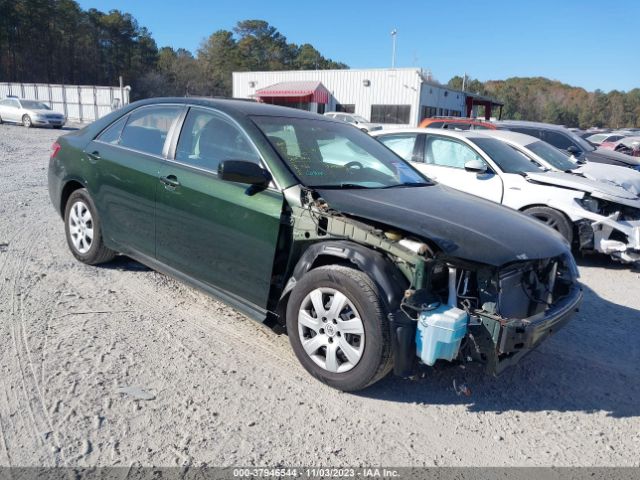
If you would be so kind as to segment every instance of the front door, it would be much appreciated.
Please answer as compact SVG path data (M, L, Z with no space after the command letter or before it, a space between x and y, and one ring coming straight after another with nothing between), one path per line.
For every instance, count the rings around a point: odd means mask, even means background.
M487 165L487 173L473 173L465 170L465 164L473 159L486 164L485 160L471 147L458 139L430 134L425 137L423 158L421 162L415 163L416 167L429 177L438 182L456 189L496 202L501 203L503 195L503 183L499 176Z
M155 199L160 170L164 162L163 153L169 130L185 107L170 105L159 105L139 108L116 122L106 129L85 148L86 161L91 163L95 176L90 186L100 211L106 242L123 253L140 253L151 258L155 257Z
M217 173L218 165L225 160L245 160L260 163L260 157L245 133L227 117L213 110L193 107L189 110L177 144L174 161L168 161L160 172L161 183L158 189L157 202L157 256L158 260L194 279L204 283L238 299L244 299L261 309L266 310L284 200L281 192L273 188L251 195L247 194L247 185L219 180Z

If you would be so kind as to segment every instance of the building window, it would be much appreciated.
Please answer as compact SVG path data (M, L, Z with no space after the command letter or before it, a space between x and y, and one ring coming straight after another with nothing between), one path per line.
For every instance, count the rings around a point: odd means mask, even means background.
M449 116L449 109L444 109L444 116Z
M351 113L351 114L355 113L355 104L336 104L335 110L336 112Z
M410 124L410 119L411 105L371 105L371 122L377 123L400 124Z
M443 116L443 110L442 108L438 108L438 116Z
M325 112L325 104L321 103L317 104L317 113L320 114L324 114Z
M437 114L437 108L435 107L427 106L423 106L422 109L422 119L426 118L430 118L436 116Z

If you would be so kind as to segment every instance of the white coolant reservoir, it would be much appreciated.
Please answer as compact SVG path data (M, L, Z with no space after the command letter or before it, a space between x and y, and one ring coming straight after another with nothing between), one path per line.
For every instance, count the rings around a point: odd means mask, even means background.
M439 359L450 361L457 357L461 342L466 333L468 321L468 315L466 311L447 305L442 304L436 308L422 312L418 318L416 337L416 344L417 354L423 363L432 366Z

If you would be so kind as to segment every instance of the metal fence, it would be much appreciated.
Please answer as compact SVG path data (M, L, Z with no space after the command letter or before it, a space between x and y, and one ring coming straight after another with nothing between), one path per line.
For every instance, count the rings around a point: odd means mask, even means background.
M85 86L24 83L0 83L0 99L10 96L14 96L25 99L38 100L48 105L55 111L63 114L70 120L85 122L91 122L109 113L113 110L129 103L130 87Z

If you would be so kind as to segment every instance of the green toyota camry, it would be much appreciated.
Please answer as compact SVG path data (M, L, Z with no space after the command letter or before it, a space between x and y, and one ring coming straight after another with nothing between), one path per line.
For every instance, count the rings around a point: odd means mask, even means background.
M296 356L310 374L333 387L349 391L365 388L392 371L406 377L437 362L476 361L495 374L519 360L572 318L582 299L577 270L568 244L557 233L534 219L496 204L449 189L426 178L389 149L355 127L308 112L245 101L198 98L159 98L133 103L80 130L61 136L53 146L49 168L49 192L54 206L63 219L69 251L80 261L92 265L106 263L121 253L206 291L255 319L285 328Z

